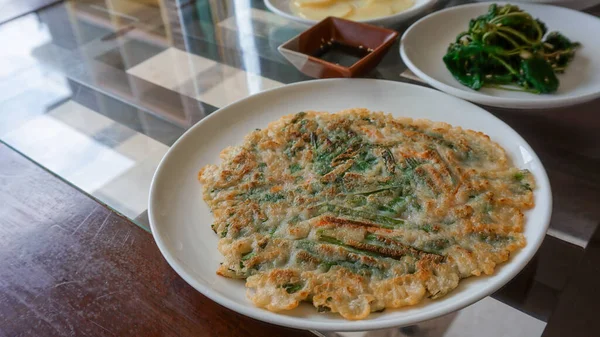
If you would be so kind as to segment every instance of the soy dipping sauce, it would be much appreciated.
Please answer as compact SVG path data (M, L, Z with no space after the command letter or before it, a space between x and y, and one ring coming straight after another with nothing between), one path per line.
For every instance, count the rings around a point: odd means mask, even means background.
M372 49L362 46L355 46L332 39L328 41L322 40L322 43L320 47L312 56L319 58L327 62L340 65L346 67L350 67L364 57L371 53Z

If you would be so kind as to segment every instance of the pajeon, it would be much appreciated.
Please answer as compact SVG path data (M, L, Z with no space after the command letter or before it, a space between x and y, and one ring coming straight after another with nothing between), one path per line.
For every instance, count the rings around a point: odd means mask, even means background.
M462 278L493 273L496 265L509 259L511 254L526 244L523 234L524 216L523 211L533 207L534 179L530 172L512 167L503 149L484 134L437 122L399 118L362 109L351 109L332 114L325 112L301 112L285 117L249 134L241 145L224 149L221 154L222 165L206 165L199 174L204 199L214 214L213 230L220 239L218 248L225 258L216 273L225 277L246 279L247 296L257 306L273 311L291 310L304 301L311 302L319 312L335 312L347 319L364 319L372 312L416 304L425 298L439 298L454 289Z

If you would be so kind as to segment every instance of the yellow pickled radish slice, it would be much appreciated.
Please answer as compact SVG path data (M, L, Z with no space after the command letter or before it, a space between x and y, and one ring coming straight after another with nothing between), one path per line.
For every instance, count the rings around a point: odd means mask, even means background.
M350 1L354 6L356 8L361 8L374 2L383 1L381 0L354 0Z
M399 1L401 2L404 0L359 0L357 3L356 1L354 2L359 4L359 7L363 7L368 6L374 4L379 4L391 6L395 3Z
M332 5L323 7L297 7L297 13L302 17L308 19L316 20L320 20L330 16L338 17L342 18L346 17L352 13L353 7L349 4L344 2L342 3L336 3Z
M390 6L391 6L393 12L395 13L406 10L414 5L414 1L412 0L361 0L357 2L354 2L360 5L361 6L368 5L376 3L381 4L386 4Z
M414 1L412 0L394 0L396 1L392 1L391 7L393 12L396 13L406 10L414 5Z
M391 7L388 3L377 3L373 2L358 9L351 15L347 18L354 20L363 20L376 18L386 16L393 14Z
M315 6L325 6L330 5L334 3L334 0L295 0L294 5L295 3L298 7Z

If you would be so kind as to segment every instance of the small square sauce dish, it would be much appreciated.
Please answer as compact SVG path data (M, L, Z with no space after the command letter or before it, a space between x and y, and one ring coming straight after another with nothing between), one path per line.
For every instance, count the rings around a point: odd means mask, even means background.
M307 30L278 47L279 52L301 72L314 78L357 77L365 74L377 66L385 54L398 37L398 33L392 30L371 25L333 17L328 17Z

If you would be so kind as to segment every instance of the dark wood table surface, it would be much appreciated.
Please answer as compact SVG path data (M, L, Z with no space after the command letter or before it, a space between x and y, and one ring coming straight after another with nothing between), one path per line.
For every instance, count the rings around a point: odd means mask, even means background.
M135 220L137 225L66 182L74 176L59 172L60 178L37 165L53 168L47 163L68 162L74 154L91 154L95 148L132 161L139 172L154 172L144 147L133 154L117 148L134 139L166 150L185 130L220 107L250 93L243 91L248 81L283 85L308 79L278 55L277 46L306 28L270 16L262 0L156 0L167 7L129 6L142 0L76 0L60 3L1 26L0 40L5 36L1 56L25 43L5 31L23 32L31 47L5 64L29 58L31 69L19 70L0 81L0 131L20 130L20 136L2 137L0 144L0 336L316 336L309 332L279 327L244 317L209 300L183 281L166 263L149 233L137 226L148 225L145 207L134 212L112 194L91 194ZM600 215L600 99L573 107L525 111L484 107L519 132L535 150L547 170L552 186L554 204L551 230L535 257L518 276L490 297L507 305L507 313L515 312L546 325L542 337L600 337L600 293L595 287L600 284L600 233L597 225ZM396 44L371 77L407 82ZM68 129L79 138L57 137L40 150L34 129L22 127L29 120L54 122L56 134ZM20 15L54 0L0 0L0 22ZM191 76L162 78L139 70L139 64L153 65L158 73L190 73L189 61L199 68ZM131 175L117 186L131 197L134 188L142 196L149 188ZM39 156L48 149L70 147L72 138L93 146L78 153L79 147L51 156ZM379 330L375 336L415 336L416 326L401 331ZM514 337L509 326L519 325L500 315L492 315L508 327L493 336ZM82 173L90 157L82 156L69 167L71 173ZM458 5L472 0L440 0L438 6ZM38 165L3 144L2 140L34 159ZM218 89L220 93L231 93L230 101L209 94ZM237 16L234 6L251 4ZM165 61L165 55L179 61L176 67ZM12 88L24 90L22 94L9 96ZM79 114L64 116L68 107ZM442 328L456 323L451 316ZM600 6L588 11L600 16ZM490 330L481 332L481 337L490 336ZM101 127L94 122L105 120ZM12 7L1 6L10 1Z
M215 303L202 295L186 283L171 269L161 255L150 234L39 167L4 145L0 144L0 336L287 336L315 336L309 332L290 329L263 323L238 314Z

